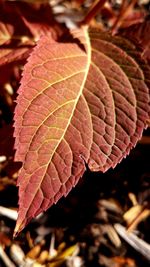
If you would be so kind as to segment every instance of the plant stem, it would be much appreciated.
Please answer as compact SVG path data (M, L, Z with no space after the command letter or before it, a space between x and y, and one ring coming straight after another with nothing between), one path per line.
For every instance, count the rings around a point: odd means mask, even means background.
M119 28L122 24L125 18L129 15L131 11L134 7L137 2L137 0L131 0L131 2L129 5L126 0L124 0L122 3L122 4L119 15L118 16L116 19L116 20L112 28L112 33L113 35L116 34Z
M100 12L100 11L103 7L106 1L107 3L107 0L96 0L92 5L89 11L83 20L80 22L80 26L83 25L89 25L90 21L94 18L97 13Z

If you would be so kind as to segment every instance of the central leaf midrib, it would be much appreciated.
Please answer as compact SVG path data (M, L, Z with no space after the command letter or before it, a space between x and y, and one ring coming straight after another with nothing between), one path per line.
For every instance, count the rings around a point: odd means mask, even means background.
M88 34L86 30L85 31L85 36L87 41L88 49L87 62L87 66L86 64L87 68L85 70L85 74L82 85L81 86L78 96L75 101L74 107L72 111L72 113L69 120L68 121L66 128L65 127L64 132L54 151L47 165L48 166L52 160L53 156L54 156L55 152L57 149L62 140L63 140L68 128L73 117L74 113L75 110L80 97L82 94L83 90L87 77L89 70L91 58L91 51L89 51L90 49L90 42Z

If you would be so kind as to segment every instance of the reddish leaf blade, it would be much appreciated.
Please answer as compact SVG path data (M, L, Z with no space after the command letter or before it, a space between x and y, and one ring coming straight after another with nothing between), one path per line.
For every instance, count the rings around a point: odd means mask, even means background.
M95 33L92 35L91 33L91 41L93 54L92 61L95 69L98 68L101 76L105 77L105 84L102 88L107 88L107 91L105 91L105 95L111 94L110 102L108 100L102 104L106 109L106 114L114 117L114 123L112 129L110 127L109 132L106 127L104 139L106 144L104 147L102 145L104 142L98 144L99 150L98 154L98 148L96 152L97 156L97 161L95 161L95 166L92 164L91 168L95 170L100 170L104 171L110 167L116 164L130 142L130 136L132 135L135 128L136 120L136 112L134 108L135 102L135 98L132 87L129 82L128 78L120 67L111 57L107 55L106 50L111 54L113 49L115 49L115 53L121 54L122 51L119 51L118 47L114 48L111 42L105 41L102 40L100 35ZM106 116L103 120L107 126L110 125L110 118L108 122L107 117ZM113 139L108 141L109 136L111 132L114 132ZM111 103L112 111L110 112L107 107L109 102ZM99 154L102 154L103 151L103 160L101 163L100 159ZM101 91L101 87L99 90Z
M16 11L16 7L14 4L13 6L9 3L4 3L0 2L0 11L1 9L0 16L0 66L11 63L11 62L25 59L28 55L28 51L34 43L29 41L29 38L31 38L31 35L29 31L28 31L21 18L22 17L18 15ZM26 35L26 41L23 40L24 37L24 40ZM12 7L12 11L11 9L10 7ZM17 22L18 24L15 23Z
M129 151L139 139L148 119L149 105L149 92L145 82L145 77L143 71L137 63L141 60L140 55L133 45L121 37L113 37L94 30L90 32L91 46L86 29L73 31L74 37L78 38L78 42L74 41L69 43L59 43L53 40L50 35L42 38L32 54L25 68L19 93L18 102L15 115L16 159L23 162L18 182L19 188L19 214L16 231L20 231L32 218L58 201L61 196L66 195L77 182L85 170L85 162L88 163L90 169L96 171L105 171L109 168L115 166ZM134 59L135 51L137 60Z
M5 2L1 1L0 4L0 47L0 66L21 60L26 59L31 52L31 48L35 45L35 41L39 39L41 35L44 35L50 32L56 40L58 36L62 34L62 27L58 26L58 22L55 22L51 12L51 8L49 4L35 3L16 2L16 3L9 2Z
M18 2L13 3L9 1L5 2L1 1L0 4L0 44L5 43L5 42L15 36L15 40L20 37L20 38L24 36L32 37L37 40L42 35L40 34L45 34L49 31L53 32L54 36L56 36L56 30L60 31L61 30L61 26L59 26L57 22L54 19L52 15L50 4L46 3L34 3L36 2L30 3L22 2L16 1Z
M16 154L16 159L24 162L18 183L20 187L20 209L17 228L22 228L30 219L38 214L43 210L45 210L59 199L62 195L66 195L77 182L85 170L84 159L86 162L89 157L92 135L92 127L91 120L87 104L82 94L82 89L84 85L88 71L90 61L85 52L75 43L69 44L58 43L54 41L49 36L41 39L38 45L34 51L25 69L19 96L15 116L16 120L15 124L16 146L20 146ZM74 34L80 38L81 42L88 43L87 33L80 31ZM25 195L28 191L28 197Z
M149 111L149 91L147 87L144 74L142 69L145 64L142 60L139 52L137 51L135 46L126 40L120 37L113 37L107 34L102 33L98 31L90 34L91 39L92 49L96 54L95 57L100 67L100 69L104 75L110 88L112 92L112 101L114 101L116 121L115 130L115 140L113 145L111 148L111 153L106 155L107 159L105 164L103 164L103 168L99 168L97 169L105 171L111 167L115 167L118 162L129 153L130 149L135 146L141 135L146 124L146 121L149 117L148 113ZM145 74L147 77L150 72L149 68L145 66ZM138 62L138 61L140 61L140 67ZM136 58L137 62L133 59ZM99 164L101 166L100 161Z
M133 25L122 31L122 36L127 37L129 39L139 47L142 49L142 57L148 61L150 63L150 28L150 19L148 19L143 22L144 23L140 23Z
M19 13L20 14L23 21L27 28L30 32L34 38L35 40L39 40L39 37L42 35L48 34L47 33L49 30L56 40L59 34L60 36L62 33L63 26L62 26L55 21L52 12L50 4L45 2L46 3L42 3L42 1L38 3L37 2L29 3L17 3L18 14Z

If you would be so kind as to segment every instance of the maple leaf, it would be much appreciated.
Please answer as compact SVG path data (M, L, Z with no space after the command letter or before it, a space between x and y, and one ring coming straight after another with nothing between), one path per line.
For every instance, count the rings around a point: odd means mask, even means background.
M88 33L87 27L72 31L73 40L56 41L49 35L42 37L29 58L24 70L15 112L15 136L16 160L23 162L18 181L19 189L19 213L15 232L20 232L30 220L64 196L74 187L84 172L88 163L89 170L104 172L122 160L135 145L140 137L148 119L149 103L149 91L145 81L144 71L145 62L139 66L138 61L142 62L140 54L134 45L124 38L110 35L93 29ZM150 73L149 68L145 71Z

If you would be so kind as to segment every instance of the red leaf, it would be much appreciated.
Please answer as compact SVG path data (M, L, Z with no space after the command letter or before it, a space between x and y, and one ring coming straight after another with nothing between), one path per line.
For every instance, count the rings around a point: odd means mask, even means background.
M147 17L147 12L144 10L139 10L133 9L131 13L122 21L122 26L121 24L120 28L127 28L136 24L142 23L145 19L146 15Z
M0 11L1 9L0 16L0 66L11 63L11 62L16 61L23 59L24 59L28 56L27 51L28 53L29 48L31 48L31 43L33 46L33 40L30 44L29 39L30 37L31 39L31 35L29 31L28 31L21 18L17 13L16 10L16 5L12 5L10 3L4 3L0 2ZM28 42L23 42L23 36L27 38L28 35ZM12 10L10 7L12 6ZM30 45L30 47L27 46Z
M46 34L50 31L53 36L54 39L57 39L57 36L62 34L62 31L63 27L54 20L51 10L50 4L46 3L42 4L43 3L37 3L35 2L31 4L23 3L19 3L18 7L18 11L24 23L31 33L35 40L38 40L40 36Z
M92 171L104 171L116 165L122 158L126 156L139 139L148 119L149 101L149 92L144 80L144 72L133 57L136 51L136 59L141 60L140 55L133 44L120 37L113 37L95 30L91 31L89 35L85 28L71 32L75 40L71 42L55 42L50 35L41 38L29 59L25 67L17 101L18 103L15 114L16 160L24 162L18 179L19 191L19 215L16 228L16 232L20 231L32 218L58 201L61 196L66 196L85 171L85 161Z
M18 2L14 3L10 2L0 2L0 11L1 9L0 18L0 66L8 63L22 59L26 59L28 56L32 47L35 45L35 41L39 39L40 36L45 34L50 31L54 38L57 39L57 37L61 32L62 27L58 26L58 23L54 21L53 17L51 13L51 9L49 4L44 4L36 3L30 4L23 2Z
M53 33L53 37L57 38L57 35L61 34L61 27L55 22L51 13L51 9L49 4L45 4L35 3L30 4L23 2L9 2L0 1L0 74L1 78L0 83L2 85L7 82L10 82L15 66L19 66L24 63L32 49L35 45L35 41L39 39L40 36L49 32ZM6 70L3 69L5 64Z
M4 43L8 40L14 37L14 41L21 39L21 37L26 37L24 36L31 38L31 37L37 40L41 35L46 33L51 30L55 38L57 36L56 31L61 31L61 26L58 25L58 24L53 18L51 11L50 5L48 4L35 3L15 2L0 2L0 11L1 9L0 16L0 44Z
M150 19L148 19L142 23L139 23L131 26L124 30L123 29L122 36L123 36L128 38L140 48L142 49L143 53L142 52L142 57L148 61L150 64Z

